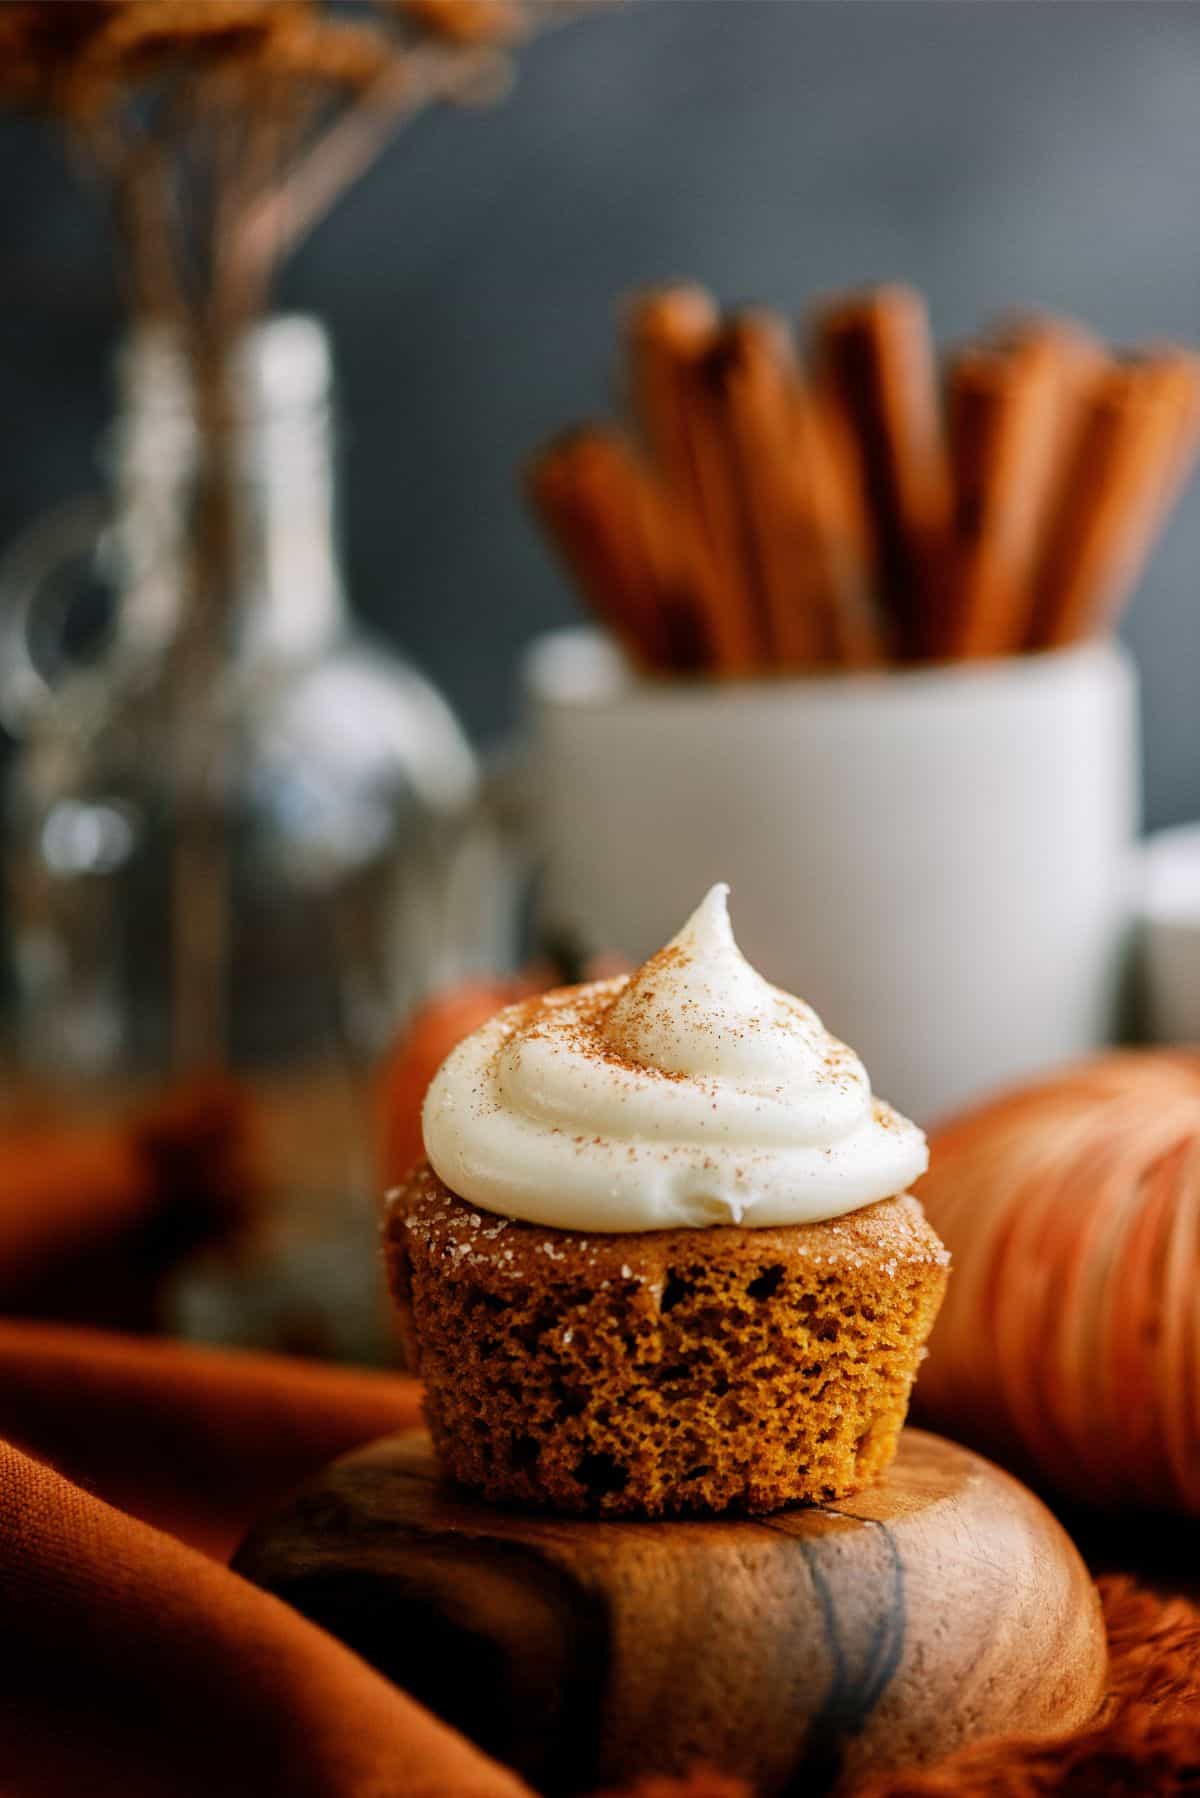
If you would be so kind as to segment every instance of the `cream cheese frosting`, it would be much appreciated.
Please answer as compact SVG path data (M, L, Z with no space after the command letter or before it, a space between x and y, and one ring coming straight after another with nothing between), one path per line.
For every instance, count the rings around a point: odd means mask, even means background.
M873 1096L866 1071L855 1053L830 1035L810 1006L765 981L742 956L732 935L725 884L715 885L676 937L635 974L560 990L508 1007L459 1045L444 1062L429 1089L423 1113L425 1148L435 1172L457 1195L493 1213L554 1228L604 1233L715 1225L780 1226L822 1221L903 1192L928 1166L921 1130Z

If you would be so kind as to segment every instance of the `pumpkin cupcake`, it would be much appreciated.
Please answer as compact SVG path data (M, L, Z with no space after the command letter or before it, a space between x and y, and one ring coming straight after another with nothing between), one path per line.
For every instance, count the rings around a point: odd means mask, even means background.
M922 1132L873 1096L863 1065L802 1002L769 985L745 962L731 936L724 886L715 886L675 940L633 975L541 995L505 1009L452 1052L431 1085L422 1116L427 1159L389 1200L385 1233L390 1277L439 1456L450 1475L490 1499L579 1513L650 1516L734 1510L762 1513L796 1502L834 1500L876 1479L892 1458L919 1361L944 1291L948 1256L907 1188L928 1162Z

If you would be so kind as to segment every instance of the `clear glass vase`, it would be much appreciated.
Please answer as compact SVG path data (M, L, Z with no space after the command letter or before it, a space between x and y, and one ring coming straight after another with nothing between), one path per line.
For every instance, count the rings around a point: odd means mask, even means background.
M143 331L120 359L121 410L111 452L114 503L97 536L94 514L43 524L0 570L0 713L20 742L9 782L6 866L18 1060L31 1075L87 1103L213 1066L234 1072L254 1099L269 1184L267 1224L244 1279L229 1267L181 1293L177 1321L192 1332L361 1355L378 1343L368 1069L397 1019L432 981L453 974L478 929L477 891L463 847L478 818L476 760L446 703L414 668L362 635L348 613L335 549L329 351L319 324L288 316L265 323L231 354L217 491L212 446L197 427L192 375L167 334ZM101 639L83 661L69 658L70 637L88 629ZM80 594L80 570L98 574L111 599ZM287 1341L289 1306L304 1318Z

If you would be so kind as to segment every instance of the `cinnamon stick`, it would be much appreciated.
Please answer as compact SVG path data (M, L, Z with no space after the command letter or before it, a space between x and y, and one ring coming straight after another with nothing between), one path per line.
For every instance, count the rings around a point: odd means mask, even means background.
M692 518L679 512L652 471L641 465L634 493L638 531L655 580L668 665L675 672L712 672L717 662L710 622L723 605L716 577Z
M644 295L632 306L626 326L633 407L674 516L686 556L693 568L696 599L712 654L712 671L720 675L744 675L760 667L765 647L746 566L743 527L737 500L730 487L728 455L704 362L718 339L718 314L712 298L696 287L676 287Z
M802 494L801 507L809 532L813 604L822 623L829 661L844 668L861 669L879 665L887 658L884 629L873 587L870 560L870 534L847 419L828 391L823 394L801 384L794 395L793 414L795 480Z
M664 565L666 528L661 516L661 498L627 440L615 430L587 426L563 435L533 458L526 471L526 486L533 509L567 569L598 616L610 627L634 663L656 670L677 666L680 658L678 643L672 640L670 616L679 599Z
M1200 429L1200 357L1183 350L1169 349L1105 367L1091 384L1071 453L1059 518L1038 577L1032 645L1048 648L1077 641L1111 625L1138 579L1154 539L1194 461Z
M811 538L802 509L803 495L793 476L794 404L797 376L786 326L775 314L745 313L729 321L702 364L714 425L708 436L712 458L709 480L728 495L727 528L731 553L741 554L747 601L753 608L760 639L762 660L777 670L809 667L825 659L827 652L811 569ZM724 468L716 459L724 451Z
M1165 489L1165 509L1169 510L1186 485L1193 468L1200 430L1200 355L1177 344L1155 345L1147 354L1153 356L1185 359L1192 371L1190 398L1184 394L1179 409L1178 433L1173 463L1169 472ZM1165 523L1165 515L1158 524Z
M947 411L954 486L953 566L944 636L933 648L944 656L967 659L1018 652L1028 638L1035 602L1035 580L1060 473L1064 440L1080 395L1078 348L1069 334L1048 323L1027 328L1006 343L973 346L952 359L947 380Z
M814 347L818 379L847 417L858 454L859 475L871 524L874 579L900 655L911 658L925 653L943 607L951 491L927 312L919 293L902 286L887 286L831 304L815 316Z
M681 284L636 295L626 312L625 341L632 412L651 458L668 489L688 496L694 475L691 448L689 370L713 346L721 320L715 300L702 287Z

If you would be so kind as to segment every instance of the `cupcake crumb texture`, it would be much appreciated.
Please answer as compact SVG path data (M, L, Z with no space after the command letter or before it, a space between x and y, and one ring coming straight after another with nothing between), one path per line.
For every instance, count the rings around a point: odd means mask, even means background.
M481 1214L423 1165L390 1201L386 1234L389 1270L411 1357L426 1382L428 1420L439 1455L451 1475L489 1498L580 1513L647 1516L732 1510L761 1514L795 1502L833 1500L877 1479L892 1457L911 1387L944 1288L948 1256L911 1195L892 1198L804 1229L719 1227L587 1236Z

